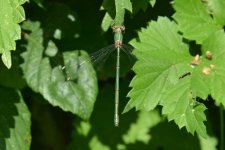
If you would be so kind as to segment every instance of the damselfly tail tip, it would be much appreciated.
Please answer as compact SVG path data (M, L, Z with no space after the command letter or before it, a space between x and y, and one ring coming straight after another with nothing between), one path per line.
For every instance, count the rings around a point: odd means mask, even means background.
M114 123L115 127L119 127L119 115L115 115Z

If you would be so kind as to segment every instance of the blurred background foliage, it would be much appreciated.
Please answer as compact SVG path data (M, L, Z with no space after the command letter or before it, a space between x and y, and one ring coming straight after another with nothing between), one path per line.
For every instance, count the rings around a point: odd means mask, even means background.
M31 113L31 133L32 137L31 148L33 150L96 150L135 150L139 149L144 150L201 150L211 150L216 149L218 143L217 138L220 132L218 128L219 120L219 113L212 101L210 100L206 103L208 110L206 111L207 119L207 128L209 135L209 139L204 139L189 134L183 129L179 130L173 122L168 122L164 117L160 115L161 108L159 106L155 111L146 112L142 111L136 112L133 110L125 114L121 115L120 128L115 128L113 123L114 103L115 56L114 54L109 57L103 65L97 67L96 71L98 75L99 91L98 97L94 107L94 110L89 121L84 121L78 117L62 110L49 104L41 95L34 92L26 86L26 83L22 77L22 72L19 65L24 61L20 56L24 50L25 40L20 40L17 44L17 51L13 52L12 57L13 62L12 69L8 70L1 64L0 71L0 82L2 86L13 88L21 89L25 101ZM43 30L43 46L46 48L45 55L49 57L53 65L62 64L62 59L58 53L81 49L91 53L113 43L113 35L111 29L107 30L107 24L102 23L104 17L107 12L113 18L115 14L114 0L66 0L31 0L24 5L27 20L40 22L41 29ZM124 38L124 43L129 43L129 41L137 37L137 31L146 26L150 20L156 20L158 16L168 16L170 19L174 12L169 0L159 0L155 1L143 0L132 0L133 6L133 14L127 11L125 17L124 23L126 27ZM132 63L126 55L121 55L121 95L120 106L121 112L128 100L126 95L130 89L129 84L134 74L131 70Z

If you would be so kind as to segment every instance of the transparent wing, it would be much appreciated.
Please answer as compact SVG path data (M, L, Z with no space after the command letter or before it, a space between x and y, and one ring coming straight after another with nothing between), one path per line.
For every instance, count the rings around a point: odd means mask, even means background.
M123 44L121 48L121 51L122 49L124 53L125 52L128 56L131 61L133 62L137 61L136 60L135 54L134 56L132 52L134 48L134 47L130 45Z
M88 64L96 65L100 63L104 63L109 56L115 49L114 44L113 44L98 50L98 51L91 54L90 57L88 55L84 55L82 54L83 52L78 53L78 55L76 56L74 56L74 60L69 62L65 62L64 66L61 67L62 71L63 69L65 73L66 71L67 79L68 80L74 80L76 78L75 73L81 68L82 68Z
M115 47L113 43L112 45L110 45L101 49L98 51L91 54L90 56L92 64L95 65L99 64L100 62L102 63L106 62L105 61L109 56L115 49Z

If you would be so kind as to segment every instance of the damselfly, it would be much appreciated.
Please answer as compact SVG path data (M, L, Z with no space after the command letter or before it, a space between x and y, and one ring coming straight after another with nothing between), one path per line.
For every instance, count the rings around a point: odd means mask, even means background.
M125 27L123 26L115 26L117 25L113 26L112 27L114 34L114 44L108 46L103 48L96 52L90 55L90 56L92 64L95 64L104 59L108 57L112 52L116 50L117 54L116 55L116 72L115 91L115 107L114 120L114 124L117 128L119 125L119 86L120 68L120 50L124 51L127 54L133 58L136 58L132 55L132 51L133 47L132 46L123 44L123 32L125 29ZM80 66L89 61L90 61L90 59L85 60L84 58L84 60L80 62Z

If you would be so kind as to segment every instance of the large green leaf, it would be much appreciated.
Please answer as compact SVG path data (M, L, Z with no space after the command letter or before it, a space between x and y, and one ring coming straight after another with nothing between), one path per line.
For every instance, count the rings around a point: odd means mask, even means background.
M192 40L196 40L198 42L197 43L201 44L208 36L221 28L221 26L216 23L211 17L204 5L200 0L175 0L174 3L174 8L176 12L173 17L178 22L179 28L182 32L183 33L185 38Z
M202 72L202 67L204 67L204 63L201 63L201 65L193 66L192 62L194 58L189 54L188 46L183 43L182 36L178 34L178 29L177 25L166 18L159 18L157 22L152 21L147 29L143 29L139 36L140 42L133 41L132 44L135 48L134 53L138 60L134 66L133 69L136 74L130 85L131 85L132 89L127 96L131 98L124 110L126 112L135 106L138 111L139 109L152 110L159 104L163 106L163 114L166 114L169 120L174 120L180 128L185 126L188 132L194 133L195 131L205 138L206 136L206 130L203 122L206 119L204 113L205 107L203 104L196 102L196 97L206 98L209 94L209 90L204 80L205 75Z
M206 128L203 122L207 119L206 118L204 112L206 108L203 104L195 102L191 102L193 101L193 99L191 91L191 83L190 77L182 79L176 86L173 85L170 87L168 89L163 95L161 105L163 106L163 110L162 113L168 116L169 121L174 120L177 125L181 128L185 126L187 129L187 131L192 133L193 135L195 131L201 136L206 138L207 134L206 133Z
M64 63L66 67L66 73L74 81L68 80L70 81L65 80L64 74L61 68L57 67L51 68L50 61L47 57L43 58L43 53L44 49L42 43L43 45L43 38L42 36L43 32L40 28L40 24L38 22L34 23L30 22L26 22L23 26L24 29L31 31L31 34L26 36L28 43L26 47L27 51L22 54L24 61L22 65L22 69L26 80L28 84L34 91L42 94L46 100L50 102L54 106L58 106L65 111L69 111L79 116L84 119L88 119L90 116L93 109L94 103L96 99L97 93L97 81L94 69L90 63L85 63L79 67L78 67L81 62L88 58L88 54L83 51L77 51L67 52L63 54L64 59Z
M210 68L210 72L208 76L204 75L205 77L201 80L206 83L207 83L208 88L209 86L211 96L218 102L223 104L225 107L225 96L223 91L225 90L225 61L224 63L225 55L225 42L224 44L225 38L225 34L223 30L221 30L216 32L206 40L203 43L202 47L203 59L202 66L202 70L206 67ZM208 50L212 55L212 59L207 59L207 55L206 54ZM213 69L212 67L213 65Z
M15 50L16 48L16 44L15 40L17 40L21 38L21 31L20 27L18 23L22 22L25 18L25 15L24 10L21 5L27 1L28 0L0 0L0 11L1 9L0 18L0 53L2 53L2 59L7 68L10 68L11 66L11 57L10 50Z
M225 15L224 11L225 5L225 1L223 0L208 0L207 3L208 6L216 21L220 24L224 26L225 24Z
M29 111L21 96L20 92L16 92L15 90L3 87L0 87L0 149L3 150L29 150L31 142L30 127L31 126L30 115Z
M141 43L133 41L132 44L138 50L134 50L134 53L138 60L132 69L135 71L136 75L130 84L133 88L128 95L131 99L128 103L124 111L128 111L133 107L140 109L153 110L159 102L163 93L166 89L169 84L177 82L178 78L187 72L192 68L190 66L191 58L188 53L188 46L182 42L182 38L178 33L177 35L178 30L176 25L174 22L170 22L167 18L159 18L157 22L152 21L147 29L143 29L139 36Z

